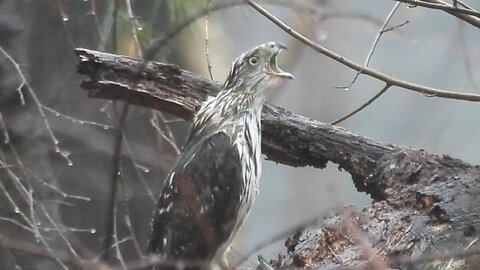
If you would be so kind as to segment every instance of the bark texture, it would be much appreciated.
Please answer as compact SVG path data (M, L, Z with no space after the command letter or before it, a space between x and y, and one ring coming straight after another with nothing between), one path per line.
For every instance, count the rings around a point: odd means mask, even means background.
M335 163L350 174L358 191L368 193L375 201L369 206L361 210L346 208L324 219L317 224L301 230L287 239L286 244L289 253L273 262L278 267L303 267L325 269L348 267L359 269L383 269L390 267L398 269L480 269L477 240L480 223L480 168L451 157L432 155L420 150L381 143L352 133L344 129L300 116L268 103L264 108L262 118L262 150L268 159L291 166L311 166L322 169L328 161ZM200 103L209 95L215 95L220 89L220 85L173 65L151 62L84 49L77 49L79 73L88 75L89 79L82 82L82 87L88 91L90 97L119 100L173 114L187 120L191 120Z

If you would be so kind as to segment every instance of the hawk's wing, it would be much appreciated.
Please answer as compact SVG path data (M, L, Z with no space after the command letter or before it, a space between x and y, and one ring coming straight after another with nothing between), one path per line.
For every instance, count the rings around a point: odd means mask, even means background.
M148 252L162 255L167 262L178 261L186 265L202 260L207 266L218 248L227 241L236 225L244 184L242 180L241 163L238 151L225 133L220 132L192 145L187 144L175 167L171 172L168 177L157 205L152 223L151 232L148 248Z

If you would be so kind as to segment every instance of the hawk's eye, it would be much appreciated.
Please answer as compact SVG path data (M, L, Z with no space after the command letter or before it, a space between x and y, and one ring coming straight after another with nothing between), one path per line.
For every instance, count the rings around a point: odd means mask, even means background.
M258 64L258 58L256 57L252 57L250 58L249 59L249 64L254 66Z

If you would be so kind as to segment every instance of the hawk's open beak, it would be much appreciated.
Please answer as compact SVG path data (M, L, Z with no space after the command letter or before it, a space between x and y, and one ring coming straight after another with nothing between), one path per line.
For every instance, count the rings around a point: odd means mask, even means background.
M283 44L279 42L270 43L269 44L269 45L272 51L272 55L269 62L269 72L274 75L289 79L293 79L294 77L291 73L287 72L284 71L279 68L277 64L277 57L281 50L287 50L287 47Z

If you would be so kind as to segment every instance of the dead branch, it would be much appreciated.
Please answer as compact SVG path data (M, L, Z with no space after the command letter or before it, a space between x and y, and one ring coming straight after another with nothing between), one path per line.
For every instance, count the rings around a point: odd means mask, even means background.
M441 251L471 247L477 237L480 220L480 168L450 157L431 155L424 151L382 143L351 133L341 128L296 115L281 108L267 104L262 115L262 150L268 159L291 166L313 166L322 169L328 161L338 164L340 168L350 173L357 189L371 195L376 201L370 206L360 211L353 209L332 215L321 223L294 235L286 243L290 254L278 264L285 266L307 266L316 268L338 266L370 265L364 247L366 242L359 246L357 231L371 244L370 248L390 265L402 269L419 257ZM89 79L82 82L82 87L88 91L90 97L119 100L173 114L187 120L191 120L200 103L209 95L214 95L221 89L218 84L173 65L151 62L79 48L75 52L79 56L78 73L88 75ZM477 265L476 256L471 256L460 261L466 265ZM352 224L345 224L345 212L357 230L351 230ZM429 260L416 260L429 265Z
M463 8L445 2L441 0L393 0L395 1L402 2L408 4L412 6L420 6L426 8L434 9L443 11L471 25L475 27L480 28L480 13L477 11L467 6Z

